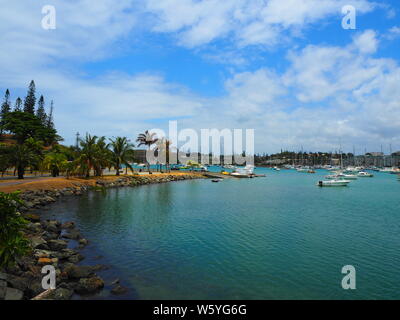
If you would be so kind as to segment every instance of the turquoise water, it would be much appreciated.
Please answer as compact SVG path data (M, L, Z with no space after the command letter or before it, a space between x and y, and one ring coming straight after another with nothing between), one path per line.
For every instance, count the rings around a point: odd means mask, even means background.
M245 179L228 179L216 184L206 180L187 181L120 189L110 189L105 193L95 192L55 204L50 211L62 220L75 220L86 237L91 240L92 248L114 267L110 277L118 277L132 289L129 298L148 299L399 299L400 273L400 196L400 184L395 175L377 173L374 178L361 178L344 188L320 188L314 185L327 171L318 171L315 175L286 170L278 172L267 169L258 168L255 173L267 173L267 178ZM346 290L341 289L342 267L351 264L357 269L357 290Z

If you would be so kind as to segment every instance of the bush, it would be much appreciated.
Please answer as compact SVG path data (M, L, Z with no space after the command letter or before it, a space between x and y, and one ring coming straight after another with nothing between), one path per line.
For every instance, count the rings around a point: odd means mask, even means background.
M22 204L22 200L20 198L18 193L13 193L9 194L0 192L0 267L7 267L13 265L15 262L16 258L25 254L29 251L29 241L24 236L22 232L23 227L27 224L26 220L22 217L18 211L18 205Z

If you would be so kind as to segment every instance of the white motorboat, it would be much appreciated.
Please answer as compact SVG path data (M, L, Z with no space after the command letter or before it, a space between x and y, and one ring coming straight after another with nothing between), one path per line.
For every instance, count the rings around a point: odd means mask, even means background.
M358 177L373 177L374 175L370 173L364 171L360 171L358 174Z
M238 168L233 172L231 174L232 176L240 178L252 178L254 175L254 168L256 168L252 165L247 165L243 168Z
M358 176L357 178L357 175L349 174L340 173L342 174L338 174L337 176L339 179L352 180L357 180Z
M272 168L276 171L280 171L281 169L277 167Z
M331 180L319 181L317 184L318 186L323 187L343 187L348 185L351 181L339 179L333 179Z

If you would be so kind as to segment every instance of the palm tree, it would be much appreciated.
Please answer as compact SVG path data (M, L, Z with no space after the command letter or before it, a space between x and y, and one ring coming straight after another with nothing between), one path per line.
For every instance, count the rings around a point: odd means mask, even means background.
M65 167L67 163L67 158L64 154L60 153L50 153L46 155L42 164L43 169L51 171L53 177L55 177L59 176L60 172L60 171L64 170Z
M125 137L118 137L114 139L110 139L111 143L111 162L116 170L116 175L119 176L120 172L121 165L123 164L133 172L133 169L129 162L133 157L133 151L134 145L130 143L130 141Z
M18 179L24 179L25 169L29 166L34 166L39 162L39 158L35 151L34 151L25 144L17 144L11 148L10 158L10 162L16 169L18 173Z
M110 152L108 148L108 144L105 143L105 137L90 136L92 135L86 133L85 139L80 141L80 146L81 148L79 156L76 161L76 164L79 172L87 178L89 178L91 170L94 170L96 176L102 175L102 170L109 164L109 160Z
M158 138L156 138L156 134L155 133L151 133L147 130L146 129L145 133L139 134L137 139L136 142L139 142L138 147L144 145L148 147L148 151L149 149L150 151L151 145L155 144L158 140ZM150 164L147 160L148 168L149 173L150 171Z
M97 148L97 159L96 164L94 168L96 177L97 176L101 176L103 172L104 168L111 167L111 160L110 162L111 157L111 153L109 149L109 144L106 143L106 139L104 136L99 138L96 144Z

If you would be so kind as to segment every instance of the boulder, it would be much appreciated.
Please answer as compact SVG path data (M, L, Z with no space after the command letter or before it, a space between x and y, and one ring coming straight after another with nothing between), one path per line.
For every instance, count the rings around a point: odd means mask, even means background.
M63 240L50 240L49 239L48 244L51 250L58 251L62 250L67 248L67 242Z
M46 241L51 240L57 240L59 236L59 234L57 233L50 232L46 231L43 235L43 237Z
M13 288L6 288L5 298L3 299L8 300L22 300L24 295L23 291Z
M111 291L112 294L116 295L120 295L124 294L128 292L128 289L127 288L120 285L118 285L114 287Z
M74 279L87 278L93 275L94 275L94 271L93 267L87 266L77 266L72 264L68 264L64 269L64 271L68 276L69 279Z
M63 238L77 240L81 238L81 236L79 232L80 231L74 230L73 230L69 231L69 232L62 235Z
M59 233L61 228L61 226L59 222L55 220L49 220L47 221L42 221L42 225L45 230L49 232L55 233Z
M23 215L24 218L29 221L34 222L40 222L40 216L36 214L28 213L27 213Z
M79 241L79 245L83 247L87 245L88 245L88 240L83 238L84 239L80 239Z
M75 228L75 223L71 221L72 222L66 222L63 224L62 224L61 228L64 229L71 229Z
M32 248L35 249L48 249L47 244L47 243L43 238L34 236L30 238Z
M90 294L95 293L102 289L104 286L104 281L100 278L96 276L95 277L87 278L83 278L79 280L79 283L75 290L78 294Z
M3 300L5 297L7 286L7 284L5 280L0 280L0 300Z
M8 275L8 277L7 282L10 287L17 289L21 291L25 291L28 288L30 280L27 278L22 277L13 275Z
M73 291L69 289L65 288L58 288L56 289L48 295L46 299L51 300L68 300L72 297L73 293Z
M68 259L68 261L75 264L83 260L84 258L84 256L80 254L74 254L76 255L71 255Z
M77 254L77 251L73 250L74 249L70 249L66 248L68 249L63 249L60 251L55 253L55 256L62 260L67 259L72 256Z

